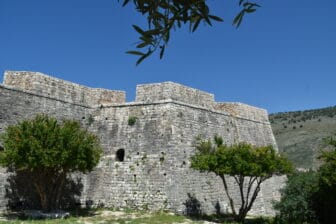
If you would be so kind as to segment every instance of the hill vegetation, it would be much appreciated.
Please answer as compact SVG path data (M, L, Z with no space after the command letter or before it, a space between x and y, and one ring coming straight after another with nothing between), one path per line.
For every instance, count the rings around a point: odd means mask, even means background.
M324 139L336 135L336 106L325 108L301 111L287 112L271 114L269 117L272 127L279 149L279 151L287 155L290 160L298 167L303 168L311 168L316 169L319 164L317 157L321 149L326 148L324 141Z

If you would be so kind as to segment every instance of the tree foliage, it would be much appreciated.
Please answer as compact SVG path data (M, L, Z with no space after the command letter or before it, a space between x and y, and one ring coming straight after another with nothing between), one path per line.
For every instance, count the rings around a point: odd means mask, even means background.
M274 175L280 175L289 173L292 169L291 163L287 159L276 153L272 146L265 146L259 147L244 143L235 144L230 146L224 145L222 138L215 136L215 144L214 146L210 140L206 141L201 140L196 145L198 151L191 159L191 167L202 172L213 172L222 179L226 195L229 200L230 206L234 217L238 222L242 222L251 208L260 190L260 184ZM236 205L228 188L228 184L227 175L232 176L238 187L240 195L240 200L238 212L235 207Z
M275 208L278 210L277 221L279 223L288 223L292 224L301 223L308 223L312 224L316 223L325 224L334 223L336 219L336 141L332 137L326 140L328 145L332 147L332 149L321 151L319 158L321 160L322 164L317 171L310 171L306 173L299 173L289 176L286 187L281 191L282 195L281 201L275 204Z
M278 212L276 219L276 223L283 224L295 224L308 223L312 224L314 223L318 223L316 214L315 209L316 206L315 201L315 196L318 190L318 176L316 172L311 171L307 172L297 172L289 175L287 180L286 187L281 190L281 200L275 203L274 207Z
M319 188L315 198L315 208L318 219L321 224L334 223L336 219L336 141L334 138L325 139L327 144L333 148L330 150L326 150L321 152L319 158L323 163L318 170L318 175L319 179L318 184L319 184Z
M331 151L322 151L319 157L319 159L323 161L323 164L319 169L320 182L321 184L331 188L336 188L336 140L332 138L328 138L330 139L326 139L326 143L333 148L332 149Z
M58 208L61 195L65 180L68 174L75 171L85 173L90 171L98 164L100 157L102 151L96 136L81 128L80 124L76 121L66 120L60 122L53 118L46 115L37 115L34 119L22 121L16 125L9 126L1 137L3 143L4 149L0 154L0 164L15 172L24 171L29 172L36 190L40 198L41 206L43 210L48 211Z
M132 25L136 32L140 35L139 42L136 46L137 50L129 51L127 53L135 55L139 57L136 63L137 65L154 52L159 49L160 53L160 59L162 58L169 41L172 29L180 28L184 25L188 25L191 32L196 31L200 23L203 22L211 27L213 22L222 22L224 19L212 14L207 1L205 0L127 0L123 0L121 5L125 6L132 2L138 12L147 18L148 28L143 29L136 25ZM233 25L239 27L243 19L245 14L255 12L259 5L248 0L237 0L238 5L242 8L233 20ZM146 50L139 51L144 48Z

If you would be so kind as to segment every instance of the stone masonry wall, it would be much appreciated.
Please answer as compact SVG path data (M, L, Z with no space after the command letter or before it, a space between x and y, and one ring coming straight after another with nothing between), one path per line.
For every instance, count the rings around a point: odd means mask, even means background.
M106 152L104 158L96 171L90 175L85 186L96 186L93 188L85 187L83 201L95 201L108 207L121 208L129 207L136 208L147 208L153 210L166 209L181 213L186 213L188 201L199 201L201 211L212 215L220 207L222 212L229 212L228 202L224 192L223 185L220 179L211 174L203 174L190 169L190 156L196 152L193 146L196 137L212 138L216 134L223 136L225 143L230 144L243 140L253 144L266 145L275 143L268 127L269 123L255 122L250 120L232 117L225 113L221 113L190 105L167 101L154 104L145 104L135 103L98 109L93 112L95 121L89 128L101 136ZM271 204L272 200L279 198L278 191L279 184L273 184L282 182L282 178L273 178L265 184L253 209L250 214L265 214L270 215L274 213ZM116 161L116 152L120 149L125 149L125 161ZM231 182L231 189L235 196L235 200L239 201L239 195L236 186ZM128 125L128 117L138 117L135 125Z
M29 119L33 118L37 114L48 114L55 117L59 119L73 119L78 120L85 124L88 122L89 114L88 108L83 106L76 105L62 101L58 100L51 99L48 97L41 96L24 91L20 90L16 90L9 88L0 85L0 133L2 133L8 125L12 125L16 123L25 119ZM5 169L0 169L0 211L7 207L6 206L7 202L4 198L6 192L5 188L6 180L8 176L5 172Z
M82 205L158 210L164 209L180 213L190 213L190 206L196 206L203 213L211 214L217 211L226 212L230 211L221 180L213 174L200 173L190 168L190 158L195 152L193 145L196 137L212 138L216 134L222 136L226 144L243 141L258 145L276 145L270 125L268 121L266 111L243 104L215 103L213 95L174 83L169 82L161 84L141 85L137 87L137 93L136 102L105 105L101 106L94 103L74 104L75 100L70 100L56 94L55 98L26 85L17 75L13 80L7 76L5 80L6 86L0 86L0 132L4 131L7 126L21 120L31 118L39 113L46 113L61 119L65 118L79 120L87 128L99 136L104 150L104 154L97 168L88 175L82 175L83 190L80 199ZM283 177L271 179L264 184L252 210L250 214L265 215L270 215L274 214L271 204L272 200L279 198L278 189L283 185ZM4 198L7 175L4 170L0 170L0 210L5 208L7 202ZM236 201L240 198L232 180L229 185ZM122 161L116 157L118 150L124 150L125 155ZM129 117L137 117L134 126L128 123ZM23 80L29 80L28 73L23 73ZM54 78L47 77L48 82Z
M27 91L33 93L76 104L79 104L89 106L106 105L120 103L124 103L126 97L124 91L116 91L104 89L94 88L90 88L66 81L45 75L41 73L35 72L28 72L6 71L3 84L6 86Z
M183 204L180 203L181 199L185 201L189 198L187 192L201 202L203 211L214 214L218 201L221 208L224 212L229 210L227 198L225 196L223 185L220 179L207 174L201 174L189 169L189 157L194 154L195 150L193 144L197 136L202 136L207 139L211 139L216 135L222 136L225 143L230 144L242 141L257 145L275 145L274 139L268 129L269 123L257 122L250 120L233 117L224 113L220 113L202 108L196 108L191 106L171 103L171 108L167 112L171 117L173 137L172 145L176 145L174 152L183 151L184 158L177 159L173 164L181 164L181 160L187 162L186 170L180 173L180 181L178 187L174 192L177 204L175 206L179 206L179 210L183 210ZM273 193L277 188L270 184L265 184L265 186L262 191L263 195L262 200L257 201L251 214L272 214L272 210L271 201L275 199ZM236 191L236 188L231 181L232 194L235 194L235 200L239 201L239 192ZM267 192L264 189L274 189ZM188 172L190 175L183 175ZM217 188L217 192L212 190Z
M137 85L136 92L136 102L153 102L163 100L171 100L178 101L200 106L207 107L212 107L214 102L214 95L212 94L195 89L171 82L164 82L162 83Z
M266 110L241 103L230 103L227 102L223 103L216 103L214 107L216 109L215 110L227 113L231 116L236 117L238 117L254 121L261 122L268 122L268 114Z

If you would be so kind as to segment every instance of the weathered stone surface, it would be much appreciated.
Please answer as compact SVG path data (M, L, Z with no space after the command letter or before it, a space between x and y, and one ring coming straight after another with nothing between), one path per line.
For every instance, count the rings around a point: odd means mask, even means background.
M121 91L116 91L104 89L94 88L90 88L73 83L58 79L53 77L47 76L41 73L35 72L25 72L6 71L4 78L4 84L5 86L30 92L36 94L68 102L75 104L90 106L105 105L107 104L124 103L126 97L125 92Z
M218 103L214 101L214 95L171 82L141 85L137 86L136 102L125 103L125 96L124 92L89 88L44 75L40 73L28 72L6 72L3 85L0 85L0 132L4 131L7 126L24 119L31 118L40 113L46 113L61 119L73 119L81 121L83 125L100 137L104 151L104 155L98 166L91 174L81 176L84 187L80 199L82 205L102 206L118 208L131 208L157 210L165 209L180 213L188 213L192 205L204 213L214 213L219 210L223 212L230 212L221 181L215 175L202 173L190 169L190 156L196 153L193 144L196 137L201 135L206 138L211 138L216 134L223 136L225 143L230 144L243 141L258 145L276 145L266 111L262 109L239 103ZM283 177L269 179L264 185L250 214L270 215L274 213L270 202L279 198L278 189L283 185ZM7 175L4 170L0 170L0 210L6 207L5 188ZM231 180L230 187L237 201L239 198L239 193ZM119 149L124 149L125 155L123 159L117 158L116 154ZM127 120L131 117L137 117L135 125L129 125Z
M162 100L170 100L184 102L189 104L201 106L206 107L211 107L214 102L214 95L209 93L205 92L192 88L184 86L183 85L171 82L164 82L161 83L137 85L136 92L136 102L143 102L150 103Z

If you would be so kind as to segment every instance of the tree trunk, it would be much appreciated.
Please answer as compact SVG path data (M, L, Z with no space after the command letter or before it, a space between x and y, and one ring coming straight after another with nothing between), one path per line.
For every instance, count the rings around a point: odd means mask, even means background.
M40 200L41 207L43 211L50 211L50 202L49 202L47 193L45 187L44 188L43 183L41 186L40 182L34 182L34 185L39 196Z
M54 202L55 209L60 209L60 201L64 185L66 178L66 174L64 173L62 173L57 180L56 184L55 182L56 187L54 192L53 193L55 197L54 196L54 200L55 204Z
M256 177L258 178L252 179L249 183L247 191L246 197L243 201L248 203L244 203L244 206L241 206L240 210L238 215L234 215L236 221L240 223L244 223L246 217L248 212L251 210L253 204L257 197L259 192L260 192L260 187L261 183L267 179L269 178ZM253 192L251 198L249 198L250 192L250 191L253 187L253 185L255 182L256 181L257 181ZM241 194L245 195L242 192L244 192L242 189L241 193Z
M39 196L40 200L41 207L43 211L48 212L55 210L60 208L60 200L62 192L66 178L66 173L62 173L57 176L56 177L54 172L48 171L44 171L40 172L36 172L33 176L34 185L37 192Z
M224 175L220 175L221 178L223 182L226 195L228 197L230 204L231 209L234 217L237 216L235 209L234 202L231 196L230 195L226 180Z
M236 222L240 223L244 223L245 222L246 214L247 216L247 211L242 211L244 212L239 212L239 214L234 217L236 218L234 218Z

